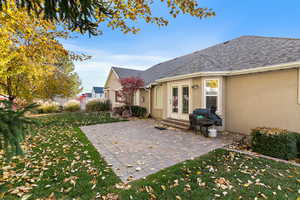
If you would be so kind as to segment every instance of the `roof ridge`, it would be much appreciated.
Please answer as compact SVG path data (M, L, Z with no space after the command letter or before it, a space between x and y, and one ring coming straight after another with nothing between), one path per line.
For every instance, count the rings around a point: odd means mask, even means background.
M287 37L283 37L269 36L264 36L250 35L244 35L242 36L241 36L237 38L234 39L236 39L245 37L249 37L262 38L276 39L280 39L293 40L300 40L300 38L295 38Z
M111 68L123 69L127 70L140 71L141 71L141 72L145 70L132 69L130 68L120 67L112 66Z

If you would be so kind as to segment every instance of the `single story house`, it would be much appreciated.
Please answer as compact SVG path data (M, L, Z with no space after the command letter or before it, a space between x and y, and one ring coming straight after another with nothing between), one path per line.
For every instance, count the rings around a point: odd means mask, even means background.
M131 76L137 76L145 80L145 87L140 89L135 95L135 104L146 107L151 116L160 119L167 119L188 120L188 114L197 108L208 108L213 105L217 107L217 112L223 119L224 125L223 130L247 134L254 128L260 126L283 128L300 132L300 69L300 39L253 36L243 36L238 38L186 55L158 64L143 71L112 67L105 84L105 93L107 98L111 100L114 107L120 105L116 94L121 87L118 79Z
M92 89L92 98L104 98L104 88L102 87L95 87L95 85Z

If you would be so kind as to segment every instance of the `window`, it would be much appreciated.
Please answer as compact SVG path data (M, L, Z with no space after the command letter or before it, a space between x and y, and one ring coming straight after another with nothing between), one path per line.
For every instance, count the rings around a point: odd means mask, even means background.
M208 80L204 80L204 104L205 108L211 108L212 106L217 108L218 111L219 109L219 105L218 107L219 99L219 90L220 84L218 79L206 79Z
M155 89L155 108L162 108L163 101L162 96L162 87L160 86L156 86Z
M119 91L115 91L115 102L122 102L122 97Z

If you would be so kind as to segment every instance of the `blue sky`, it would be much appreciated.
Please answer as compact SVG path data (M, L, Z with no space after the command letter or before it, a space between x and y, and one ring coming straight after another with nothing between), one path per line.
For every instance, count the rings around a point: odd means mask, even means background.
M128 67L134 69L146 69L158 63L202 49L206 47L244 35L253 35L283 37L291 37L300 38L300 0L294 0L285 1L277 0L198 0L201 6L212 8L216 13L215 17L207 19L199 19L186 15L182 15L174 19L167 15L167 11L163 6L155 6L154 13L160 16L166 16L170 22L167 27L160 28L154 25L142 23L142 22L136 24L142 30L137 34L124 34L117 30L113 30L103 27L104 34L100 36L92 37L76 34L77 38L69 39L62 42L67 49L88 54L93 58L85 62L75 63L75 68L81 79L84 92L90 91L93 86L103 86L110 68L112 66Z

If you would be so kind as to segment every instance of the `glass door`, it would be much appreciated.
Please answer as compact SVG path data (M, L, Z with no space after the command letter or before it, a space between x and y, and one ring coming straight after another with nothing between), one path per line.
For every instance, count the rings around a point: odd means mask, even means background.
M182 114L189 114L189 87L187 86L182 86Z
M173 87L172 90L172 112L174 113L178 113L178 109L179 111L178 106L179 101L178 94L178 87Z
M190 82L186 81L185 82L181 82L170 84L169 89L170 92L168 93L169 97L168 111L168 117L181 120L189 120L189 114L191 110L190 106L191 102L190 96L191 96L190 86Z

